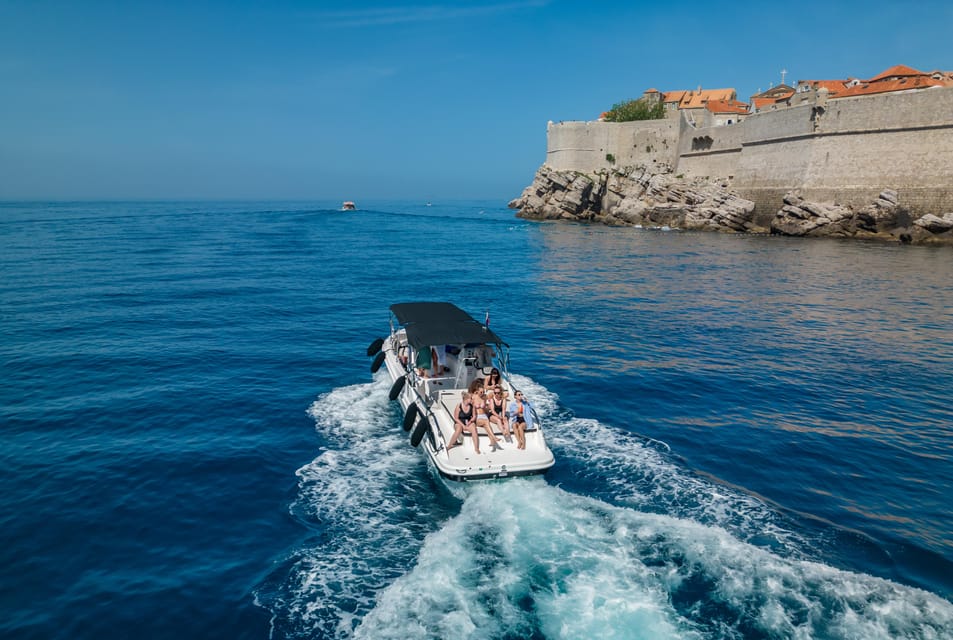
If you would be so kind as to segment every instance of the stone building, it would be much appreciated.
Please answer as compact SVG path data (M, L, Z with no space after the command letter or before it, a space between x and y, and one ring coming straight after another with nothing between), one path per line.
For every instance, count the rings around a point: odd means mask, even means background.
M896 65L867 80L852 78L845 80L804 80L798 82L798 91L803 93L822 88L827 89L829 98L833 99L898 92L907 93L932 88L953 86L953 73L939 71L923 72L904 65Z
M710 100L706 104L708 126L726 126L736 124L742 122L749 114L749 108L748 104L735 100Z
M765 91L754 95L750 97L751 112L755 113L782 107L790 106L790 102L796 91L794 88L782 83Z
M732 118L722 118L723 120L732 119L733 123L739 121L737 115L741 114L741 105L745 107L744 114L748 113L745 104L737 101L736 91L732 88L722 89L702 90L700 86L697 90L681 90L661 92L654 88L650 88L643 93L643 100L655 105L660 101L664 103L667 117L679 117L683 115L693 122L711 123L710 114L716 112L708 108L709 103L716 103L716 109L718 113L723 114L731 113L737 116Z

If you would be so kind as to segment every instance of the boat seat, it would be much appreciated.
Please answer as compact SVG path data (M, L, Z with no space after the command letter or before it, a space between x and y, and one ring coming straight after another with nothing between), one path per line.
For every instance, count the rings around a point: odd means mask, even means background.
M462 358L456 363L457 371L455 386L459 388L464 388L468 386L476 376L473 373L476 361L476 358L471 356Z
M502 432L499 428L494 425L494 436L503 436ZM531 433L537 431L537 427L533 426L532 428L524 429L524 433ZM482 428L479 432L479 436L483 438L490 438Z
M438 377L434 378L424 378L425 394L432 398L436 398L438 394L442 392L453 384L455 378L449 377Z

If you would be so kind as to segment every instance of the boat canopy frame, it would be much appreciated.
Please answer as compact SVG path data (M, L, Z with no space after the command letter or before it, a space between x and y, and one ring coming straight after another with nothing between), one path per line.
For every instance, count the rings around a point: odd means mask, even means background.
M426 347L450 344L493 344L505 350L509 347L497 334L452 303L446 302L412 302L392 304L390 309L399 326L405 329L408 342L413 348L419 350Z

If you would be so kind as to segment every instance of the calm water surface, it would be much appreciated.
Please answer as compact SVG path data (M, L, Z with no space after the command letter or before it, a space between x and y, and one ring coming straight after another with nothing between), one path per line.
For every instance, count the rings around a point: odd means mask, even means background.
M420 205L380 202L350 214L312 203L0 203L0 425L0 637L30 638L953 638L953 445L950 382L953 378L953 253L948 249L531 223L490 202ZM542 414L557 464L547 477L450 489L432 476L420 453L408 446L383 373L370 374L364 347L385 332L391 302L446 299L482 317L511 344L513 369Z

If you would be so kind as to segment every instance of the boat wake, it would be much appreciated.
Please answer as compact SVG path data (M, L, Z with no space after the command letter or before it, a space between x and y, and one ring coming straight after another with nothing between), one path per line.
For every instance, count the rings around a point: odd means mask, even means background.
M724 528L741 541L768 547L774 552L793 557L814 557L818 552L812 538L798 533L789 519L754 496L738 491L691 473L677 463L667 444L645 437L640 437L590 419L576 417L559 406L557 397L527 378L517 381L536 401L546 418L547 437L560 465L571 467L571 472L562 474L572 480L563 484L564 488L621 506L688 519L702 524Z
M757 499L688 472L658 446L592 420L577 418L559 407L558 398L529 379L517 377L515 383L528 392L543 417L558 466L569 465L571 472L559 487L538 477L462 485L451 493L428 470L422 454L408 446L395 406L387 401L387 382L380 375L373 383L341 388L319 397L310 410L326 450L298 472L299 491L291 512L315 533L259 588L258 601L273 612L273 637L372 638L791 638L953 638L953 604L935 595L875 577L841 570L823 563L809 537L801 535L783 515Z
M273 611L273 637L349 637L360 620L373 606L376 594L404 572L415 561L423 537L452 510L435 500L423 457L407 444L406 433L400 429L395 406L388 401L386 376L379 375L373 383L342 387L320 397L309 409L326 449L313 461L297 471L299 492L290 512L314 533L258 590L257 601Z

